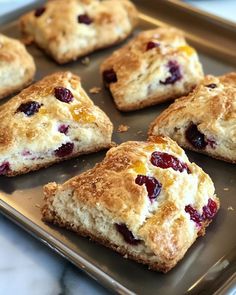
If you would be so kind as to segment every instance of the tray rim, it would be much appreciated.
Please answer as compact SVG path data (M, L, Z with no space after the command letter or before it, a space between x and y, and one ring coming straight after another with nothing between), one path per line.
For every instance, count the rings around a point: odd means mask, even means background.
M36 224L17 210L3 199L0 191L0 213L19 226L34 237L79 268L92 278L100 283L111 291L121 294L128 294L126 295L136 294L127 288L87 260L78 254L76 254L76 259L74 259L73 251L57 238L52 236L45 230ZM190 11L197 15L205 18L209 22L218 22L218 25L229 30L236 30L236 23L197 8L178 0L160 0L162 1L166 1L177 7L182 7L186 12ZM17 18L24 13L46 2L45 0L36 0L35 2L26 5L15 11L3 15L0 20L1 30L10 23L17 21ZM236 277L234 274L226 279L217 290L213 290L215 295L230 294L225 292L233 287L236 291ZM140 19L145 19L146 16L151 19L155 19L143 13L139 13ZM207 271L196 283L204 279L208 272ZM220 260L215 263L209 270L217 265ZM198 39L196 43L201 43ZM150 19L149 22L153 23ZM162 21L158 22L162 24Z

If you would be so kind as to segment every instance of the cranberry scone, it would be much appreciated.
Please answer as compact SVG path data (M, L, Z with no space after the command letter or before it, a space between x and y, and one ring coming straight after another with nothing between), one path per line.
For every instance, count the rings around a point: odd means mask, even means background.
M78 58L99 49L107 47L117 43L125 39L133 30L137 22L138 17L138 13L134 5L128 0L107 0L103 1L93 0L54 0L48 2L42 7L28 13L21 18L21 30L27 42L34 42L55 59L58 63L62 64Z
M214 186L209 176L199 167L194 163L190 163L184 152L174 141L166 137L157 137L148 142L141 142L129 141L109 150L104 160L93 168L69 180L63 184L50 183L44 187L45 202L42 209L43 220L72 230L81 235L87 236L115 250L125 256L148 265L151 269L166 272L173 268L194 242L198 236L204 235L206 228L219 209L219 201L214 192Z
M58 72L47 77L25 89L22 92L0 107L0 175L12 176L45 167L57 162L83 154L97 151L111 146L111 139L113 126L109 119L101 109L93 104L83 89L80 82L80 78L69 72Z
M6 36L0 33L0 99L5 97L11 94L22 89L26 86L32 82L34 75L36 70L34 61L31 55L27 51L24 45L20 41Z
M135 38L122 48L116 51L101 64L101 71L105 85L109 88L118 109L124 111L129 111L143 108L152 105L161 103L168 100L172 100L176 98L189 93L200 81L203 77L203 71L196 51L186 43L185 39L182 32L174 28L159 28L142 32Z
M188 149L203 153L218 159L234 163L236 163L236 73L230 73L219 77L216 77L208 75L196 89L192 93L185 97L178 99L154 120L150 127L149 132L150 136L161 134L166 135L177 141L179 145Z

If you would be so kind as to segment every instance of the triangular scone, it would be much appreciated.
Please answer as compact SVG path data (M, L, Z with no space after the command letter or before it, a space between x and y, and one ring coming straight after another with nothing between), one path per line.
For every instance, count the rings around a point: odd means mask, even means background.
M98 49L107 47L117 43L125 39L132 31L137 23L138 13L134 5L128 0L107 0L103 1L93 0L59 0L55 1L49 1L42 7L28 13L21 18L21 28L26 40L33 41L55 59L60 64L65 63L92 52Z
M149 131L150 136L161 134L169 136L176 141L183 147L202 153L206 154L219 159L234 163L236 163L236 73L231 73L218 77L206 76L204 80L192 93L187 96L177 100L165 110L162 114L157 117L151 125Z
M30 83L33 79L35 72L35 64L33 59L31 55L27 51L22 43L18 40L4 36L4 35L0 34L0 99L9 95L17 91L22 89Z
M110 90L118 109L123 111L127 111L139 109L166 101L175 99L177 97L188 94L200 81L203 77L202 67L199 61L197 53L194 49L187 44L181 31L173 28L159 28L142 32L135 38L122 48L114 52L109 58L105 60L101 66L101 71L105 84Z
M0 107L0 175L13 176L17 174L21 174L47 166L57 162L83 154L97 151L111 146L111 139L113 128L112 124L109 119L101 109L93 104L83 89L80 82L80 78L69 72L60 72L48 76L24 90L5 104Z
M44 220L72 230L82 235L88 236L97 241L137 261L148 265L152 269L166 272L173 268L199 236L205 234L205 228L209 224L219 208L219 200L214 194L215 189L210 177L195 164L190 162L182 149L173 141L166 137L157 137L151 142L139 142L131 141L112 148L108 151L104 160L92 169L72 179L61 185L54 183L50 183L44 188L45 202L42 212Z

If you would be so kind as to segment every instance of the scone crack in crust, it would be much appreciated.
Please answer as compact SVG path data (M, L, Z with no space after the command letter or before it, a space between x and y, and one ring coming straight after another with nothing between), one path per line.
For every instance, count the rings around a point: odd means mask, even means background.
M20 21L21 29L25 39L33 41L55 59L59 63L65 63L78 58L99 49L111 46L125 39L133 30L136 25L138 17L138 13L134 5L129 0L107 0L103 1L91 0L86 1L80 0L58 0L56 1L49 1L40 10L32 11L23 16Z
M18 91L22 89L29 84L30 84L33 79L36 70L34 61L31 55L27 51L24 45L18 40L0 34L0 99L5 97Z
M109 150L104 160L92 169L77 176L60 185L50 183L44 187L45 203L42 212L44 220L75 231L80 234L85 235L97 240L121 253L138 261L147 264L153 269L165 272L171 269L182 257L198 236L205 234L205 227L209 224L219 208L219 201L214 192L214 186L209 176L205 173L195 164L190 162L182 149L173 141L166 137L157 137L148 142L126 142Z
M25 89L19 94L6 103L0 106L0 120L1 124L0 133L0 175L12 176L51 165L52 163L83 154L100 150L111 146L111 139L113 128L112 123L103 111L93 104L93 103L82 88L79 77L74 75L70 72L59 72L48 76L36 83Z
M103 76L104 82L111 92L118 109L125 111L134 110L173 99L189 93L203 78L203 71L196 51L186 43L185 39L182 32L174 28L158 28L153 30L143 31L126 45L116 51L101 64L100 71Z
M234 163L236 163L236 73L230 73L219 77L208 75L194 91L187 96L177 100L171 105L160 115L154 120L149 129L149 135L155 135L162 134L170 137L176 141L183 147L202 153L206 154L219 159Z

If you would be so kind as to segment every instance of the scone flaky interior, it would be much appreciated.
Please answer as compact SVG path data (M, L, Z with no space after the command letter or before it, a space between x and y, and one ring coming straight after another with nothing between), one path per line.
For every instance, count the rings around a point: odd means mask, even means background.
M151 136L161 134L169 136L176 141L182 146L195 151L207 154L215 158L218 158L230 162L236 163L236 73L230 73L219 77L207 76L202 82L195 90L195 91L187 96L177 100L165 110L162 114L158 116L150 126L149 133Z
M103 62L100 69L105 83L110 90L118 109L125 111L134 110L169 100L173 100L177 97L187 94L198 84L203 77L203 70L198 58L197 52L187 44L182 32L174 28L159 28L142 32L135 38L122 48L117 50Z
M42 212L44 220L75 231L81 234L92 238L130 258L149 265L152 269L166 272L175 266L198 236L204 234L205 228L211 221L219 207L219 201L214 192L214 186L209 176L205 173L195 164L190 162L182 149L171 139L162 137L156 137L153 142L126 142L117 147L110 149L107 153L106 158L92 169L62 184L50 183L44 188L45 202Z
M42 7L25 15L21 19L21 29L26 39L31 39L40 47L53 57L59 63L65 63L85 55L98 49L110 46L126 38L133 30L137 22L138 14L134 5L129 0L107 0L103 1L93 0L59 0L55 1L49 1Z
M93 104L83 89L80 82L80 78L69 72L59 72L48 76L24 90L22 92L0 107L0 174L11 176L23 173L43 167L59 161L85 153L93 152L101 149L110 147L113 125L103 111Z
M27 51L24 45L18 40L4 36L4 35L0 34L0 99L5 97L23 88L29 84L33 79L35 72L35 64L33 59L31 55Z

